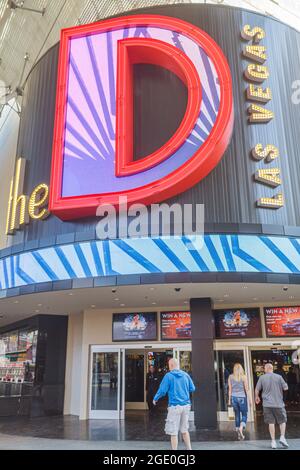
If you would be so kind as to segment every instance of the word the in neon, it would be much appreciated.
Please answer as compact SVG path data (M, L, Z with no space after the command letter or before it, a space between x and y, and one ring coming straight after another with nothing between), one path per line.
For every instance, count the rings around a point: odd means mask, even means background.
M16 231L21 229L32 220L45 220L50 214L47 207L49 192L48 185L43 183L38 185L32 192L30 196L24 195L23 191L26 167L26 159L22 158L18 158L16 165L15 174L13 180L11 181L7 215L6 230L6 235L14 235Z

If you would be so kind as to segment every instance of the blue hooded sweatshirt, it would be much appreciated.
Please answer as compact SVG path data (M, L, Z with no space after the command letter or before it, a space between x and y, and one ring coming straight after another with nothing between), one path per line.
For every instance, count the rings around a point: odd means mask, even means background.
M155 396L154 399L156 402L161 398L168 394L169 400L169 406L175 406L179 405L183 406L191 404L190 397L190 393L195 392L195 387L193 382L190 376L186 372L176 369L166 374L162 381L158 391Z

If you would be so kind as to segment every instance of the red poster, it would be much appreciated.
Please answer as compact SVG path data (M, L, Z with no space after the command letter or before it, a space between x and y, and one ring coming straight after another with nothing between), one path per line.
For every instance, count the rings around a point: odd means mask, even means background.
M165 312L161 314L161 340L172 340L187 339L191 339L191 316L190 312Z
M265 314L266 332L268 337L293 337L300 336L300 307L272 307L268 308L265 308Z

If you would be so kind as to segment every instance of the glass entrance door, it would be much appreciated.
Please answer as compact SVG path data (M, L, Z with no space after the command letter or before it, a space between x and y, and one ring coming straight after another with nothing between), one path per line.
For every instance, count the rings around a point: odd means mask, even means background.
M125 367L125 397L126 409L145 409L145 352L142 350L133 351L135 350L126 350Z
M124 352L120 349L111 349L98 347L94 346L91 351L90 396L90 419L124 419L124 393L123 386L124 380L123 376Z
M230 375L233 371L234 364L238 363L242 365L245 371L248 381L249 387L251 384L250 379L248 358L245 354L245 350L236 348L224 349L221 347L215 351L215 362L216 382L218 405L218 415L219 421L228 421L228 380ZM254 418L253 413L253 407L249 409L248 420L252 422Z
M152 388L152 394L148 396L148 400L152 401L157 390L164 377L169 371L168 365L169 361L174 355L173 348L168 349L155 350L147 351L147 366L146 364L147 375L150 371L150 368L152 368L157 378L157 380ZM160 399L156 406L156 410L165 412L167 408L168 404L168 400L167 396Z
M244 352L237 350L235 351L216 351L216 361L217 369L216 374L217 390L218 404L219 412L227 412L228 408L229 395L228 392L228 380L230 375L232 374L234 365L237 363L241 364L245 370L244 356Z

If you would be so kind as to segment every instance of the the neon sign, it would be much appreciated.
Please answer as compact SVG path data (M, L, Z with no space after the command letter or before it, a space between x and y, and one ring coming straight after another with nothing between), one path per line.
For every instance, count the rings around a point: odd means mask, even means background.
M242 39L253 43L246 45L243 49L243 56L248 60L252 62L246 66L244 73L245 79L250 83L246 91L246 97L247 101L255 103L249 105L248 110L248 120L250 124L264 124L273 120L275 116L273 111L264 107L268 103L272 100L272 92L269 87L263 88L262 83L269 78L270 74L268 67L264 65L267 59L267 48L259 43L264 39L266 35L265 30L255 25L252 29L250 25L245 25L241 32ZM276 188L282 186L281 169L277 167L270 168L269 165L279 160L279 149L275 146L271 144L263 146L260 142L251 151L252 158L258 162L263 161L268 167L266 168L259 168L254 175L254 180L271 188ZM272 209L279 209L284 206L284 197L282 191L271 197L263 197L256 201L257 208Z
M126 196L129 204L136 202L147 204L159 202L186 190L201 180L217 166L229 143L233 126L233 105L231 75L225 56L219 47L209 35L193 25L179 19L152 15L140 15L106 20L99 23L62 30L59 63L55 127L49 205L49 210L63 220L95 215L99 204L112 204L117 206L120 196ZM132 70L135 63L149 63L165 67L177 75L188 88L188 104L184 118L176 133L162 148L142 159L133 162L133 87Z
M6 235L14 235L16 231L21 229L31 220L45 220L50 214L46 206L48 202L49 190L48 185L43 183L38 185L32 192L29 197L23 194L24 181L26 168L26 159L22 158L19 158L16 163L15 175L10 185L10 190L7 215L6 228Z

